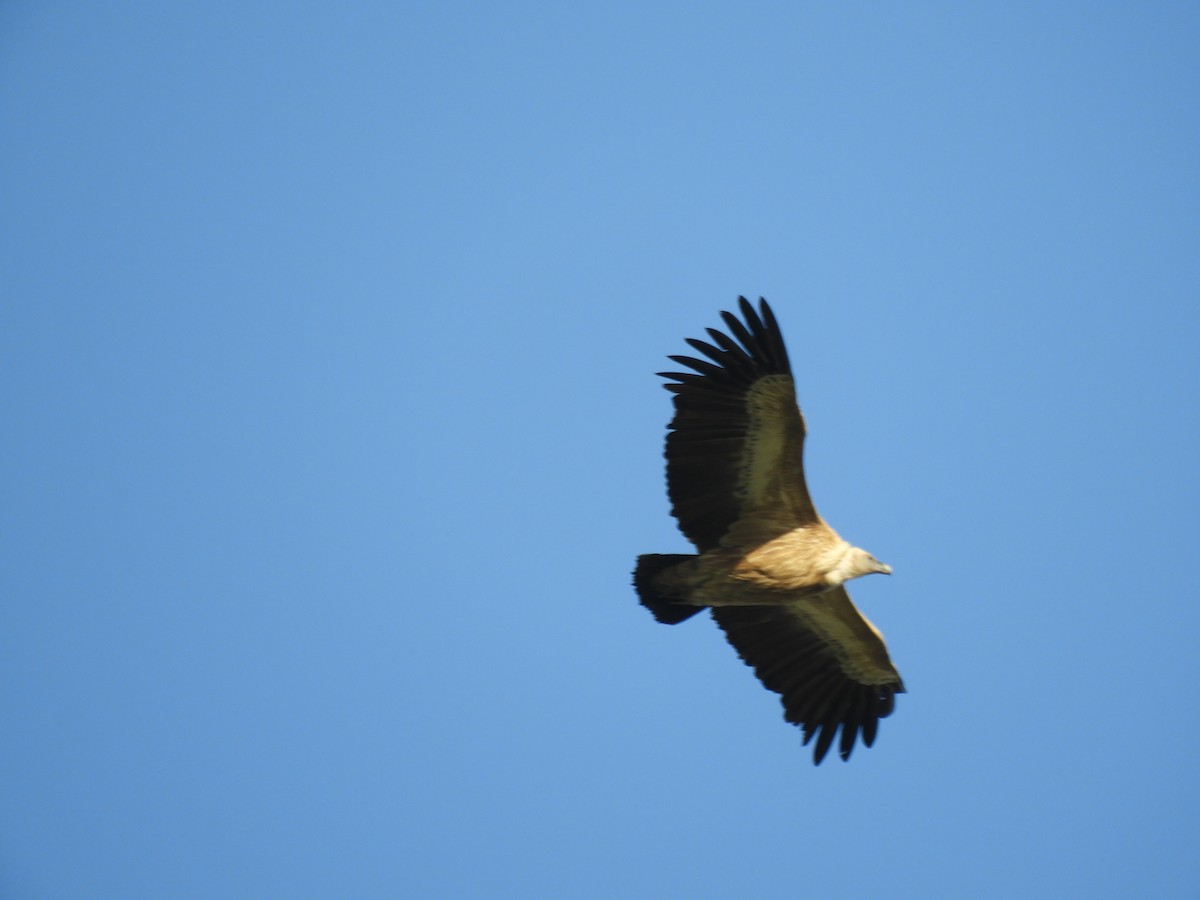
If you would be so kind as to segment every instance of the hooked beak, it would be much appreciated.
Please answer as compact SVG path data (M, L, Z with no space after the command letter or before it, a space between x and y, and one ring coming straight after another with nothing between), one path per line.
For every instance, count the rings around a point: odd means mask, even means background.
M891 575L893 571L892 567L889 565L881 563L878 571L883 574Z

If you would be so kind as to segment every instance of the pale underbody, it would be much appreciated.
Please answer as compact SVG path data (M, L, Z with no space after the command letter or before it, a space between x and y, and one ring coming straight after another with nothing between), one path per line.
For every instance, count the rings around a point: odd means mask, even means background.
M720 546L662 572L656 580L665 593L682 603L701 606L748 606L782 604L832 589L855 577L888 570L859 548L853 547L821 520L810 525L796 528L756 544L738 540L738 546ZM734 529L730 536L742 538Z

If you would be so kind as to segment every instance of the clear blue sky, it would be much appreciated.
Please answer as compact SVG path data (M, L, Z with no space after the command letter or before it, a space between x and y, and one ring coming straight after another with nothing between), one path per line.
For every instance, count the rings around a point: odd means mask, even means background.
M6 3L0 8L0 732L0 897L25 898L758 897L1195 897L1200 890L1196 591L1200 365L1200 7L1194 3L580 4ZM897 571L856 585L854 597L885 633L909 689L872 748L814 769L796 731L707 619L660 627L636 603L628 578L636 554L687 549L668 514L660 452L670 401L655 375L741 293L770 299L786 333L810 430L809 481L825 518Z

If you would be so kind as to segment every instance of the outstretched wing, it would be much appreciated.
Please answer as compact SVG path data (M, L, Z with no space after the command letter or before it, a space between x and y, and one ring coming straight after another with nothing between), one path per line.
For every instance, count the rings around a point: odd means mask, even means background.
M659 373L675 382L663 385L674 393L675 416L669 426L666 448L668 490L673 513L686 537L702 552L717 545L733 524L749 514L760 516L779 532L815 521L816 514L806 486L802 458L805 424L797 405L789 361L779 327L767 301L760 299L760 315L743 296L738 299L744 323L728 311L721 314L730 334L708 328L713 344L691 338L686 342L708 359L679 356L669 358L694 371L685 373Z
M764 686L781 695L787 721L802 727L806 746L815 735L814 762L820 764L833 742L840 727L839 756L848 760L858 735L869 748L876 737L878 721L893 712L895 694L904 692L904 685L888 654L882 636L856 608L843 588L838 588L781 606L747 607L713 607L712 614L741 658L753 668Z

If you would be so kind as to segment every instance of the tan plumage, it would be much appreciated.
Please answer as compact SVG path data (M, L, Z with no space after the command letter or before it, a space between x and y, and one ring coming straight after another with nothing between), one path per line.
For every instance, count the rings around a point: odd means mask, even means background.
M865 574L892 571L865 551L844 541L817 513L807 490L802 458L806 427L797 405L789 360L778 325L766 300L760 300L760 313L744 298L738 298L743 321L727 311L721 314L730 334L708 328L712 343L687 339L706 359L678 356L669 357L693 372L662 373L676 397L666 445L668 492L679 527L700 553L696 555L645 555L640 557L633 578L641 601L662 623L675 624L708 607L733 646L766 687L780 694L787 720L802 727L806 745L815 735L814 762L821 763L840 728L839 755L847 760L859 735L868 747L874 742L879 718L888 716L903 685L880 634L852 603L842 583Z

